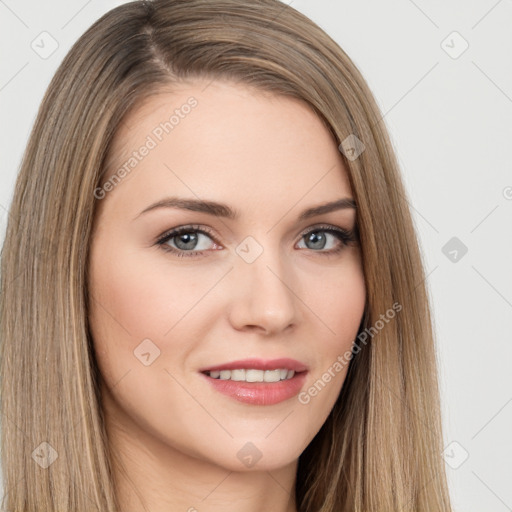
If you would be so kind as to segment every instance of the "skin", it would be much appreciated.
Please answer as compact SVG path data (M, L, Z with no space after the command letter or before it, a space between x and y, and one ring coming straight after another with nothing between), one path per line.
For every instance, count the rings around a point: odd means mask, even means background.
M366 295L359 244L345 245L335 236L320 230L325 237L324 246L308 242L303 231L321 224L348 230L355 227L356 209L340 209L299 222L298 217L304 209L342 198L353 198L341 155L327 128L308 106L294 99L273 95L226 82L193 81L154 96L128 117L117 133L112 152L114 165L121 166L169 114L194 95L199 104L112 190L98 203L91 247L89 273L90 327L101 375L102 403L110 445L126 470L114 469L123 512L144 511L142 501L151 512L205 511L214 512L296 512L294 489L298 458L328 418L346 377L347 364L305 405L297 397L272 405L248 405L217 392L198 372L202 368L239 359L293 357L310 367L302 390L310 388L354 342L363 315ZM198 234L199 255L181 258L164 250L155 241L171 229L190 224L209 227L214 236ZM160 208L138 215L148 206L169 195L224 202L241 214L237 221L178 208ZM264 249L255 262L247 263L235 249L249 235ZM133 353L148 338L161 353L147 366ZM245 466L236 454L250 441L262 455L254 466ZM178 250L179 236L166 243ZM328 256L327 251L343 245L341 252Z

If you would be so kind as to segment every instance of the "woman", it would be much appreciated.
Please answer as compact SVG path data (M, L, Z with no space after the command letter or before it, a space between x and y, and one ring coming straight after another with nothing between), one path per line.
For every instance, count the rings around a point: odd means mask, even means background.
M158 0L127 3L107 13L80 38L63 61L46 93L26 150L16 187L2 257L1 319L2 463L5 481L4 510L198 511L404 511L451 510L444 471L434 341L420 255L398 168L379 110L362 76L340 47L305 16L275 0Z

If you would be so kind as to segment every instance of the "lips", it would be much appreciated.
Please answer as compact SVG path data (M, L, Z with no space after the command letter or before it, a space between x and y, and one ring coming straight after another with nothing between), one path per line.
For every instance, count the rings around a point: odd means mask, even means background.
M299 394L305 383L308 372L304 371L295 374L290 379L282 380L275 382L253 382L226 380L218 379L210 377L207 371L199 374L204 381L215 390L239 402L250 405L264 406L268 406L280 403L291 399Z
M203 373L218 370L252 369L265 370L286 369L293 370L297 373L309 370L305 364L290 358L283 358L268 360L253 358L250 359L238 360L201 369L199 371Z

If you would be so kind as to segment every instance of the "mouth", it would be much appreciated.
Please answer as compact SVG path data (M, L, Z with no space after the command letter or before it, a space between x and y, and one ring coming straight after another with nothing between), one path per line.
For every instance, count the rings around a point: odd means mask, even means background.
M240 368L230 370L203 370L200 374L214 390L239 402L250 405L265 406L277 404L291 399L300 393L305 384L308 370L297 371L284 368L277 368L273 370L267 370Z
M238 368L240 369L224 370L208 370L200 372L213 379L220 380L250 383L276 383L282 381L286 381L291 379L298 375L306 372L306 370L300 371L291 370L286 368L279 368L272 370L251 369L245 368Z
M228 370L238 372L239 376L241 371L248 372L249 375L259 376L259 374L249 372L252 370L265 371L275 371L279 370L282 374L284 380L284 370L293 371L296 373L307 371L308 367L303 363L294 359L288 358L270 359L250 358L248 359L238 360L213 366L203 368L199 370L203 373L208 372L212 373L217 371L221 372ZM214 374L216 378L222 375L222 372L218 375Z

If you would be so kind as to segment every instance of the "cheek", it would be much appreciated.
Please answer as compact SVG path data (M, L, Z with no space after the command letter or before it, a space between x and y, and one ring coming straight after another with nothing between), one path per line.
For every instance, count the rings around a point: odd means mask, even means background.
M326 297L334 297L338 300L332 300L327 307L331 307L330 316L333 320L332 330L336 333L336 337L343 341L342 345L350 347L355 339L364 311L366 299L366 290L363 273L358 267L339 283L336 289L330 290L326 290Z
M187 312L197 300L198 294L204 293L199 284L193 281L189 273L176 271L170 274L167 267L154 263L155 256L151 253L153 262L146 255L128 251L119 251L120 257L116 257L105 252L99 257L91 258L90 287L94 300L92 305L97 314L91 316L103 317L112 330L116 332L120 339L130 339L133 343L148 338L161 339Z
M364 312L366 297L366 289L363 271L359 259L354 259L344 267L343 271L337 273L330 271L323 276L322 285L311 297L314 301L311 305L311 309L318 318L318 322L314 322L316 329L321 329L322 335L316 335L315 339L319 340L317 347L317 355L315 369L311 374L305 387L305 391L299 398L300 403L309 405L311 415L316 415L324 421L334 404L345 380L351 358L351 353Z
M330 269L321 275L318 280L320 284L314 293L314 304L311 308L318 318L323 332L324 348L321 356L338 354L340 350L344 351L351 347L357 333L364 311L366 299L366 289L364 276L360 259L357 252L349 257L341 270L336 272Z
M107 244L103 241L98 241L102 248L101 252L91 248L89 289L91 298L90 305L89 323L97 360L102 376L110 387L114 386L123 375L130 371L129 380L136 379L140 382L146 382L149 376L161 372L166 353L164 344L165 336L186 312L187 298L187 288L177 275L175 279L163 278L161 270L154 265L149 265L139 253L126 249L117 251L114 243ZM149 361L152 366L145 366Z
M103 380L113 400L109 407L132 419L145 430L159 429L163 432L177 427L172 414L173 410L187 411L190 406L190 397L165 370L170 368L172 374L179 373L173 370L183 368L188 355L195 348L190 342L186 321L180 321L197 301L198 287L187 286L190 277L188 273L173 272L172 276L153 261L148 263L148 258L129 250L119 251L120 257L114 257L115 250L103 242L101 253L91 250L91 263L89 275L90 305L89 323L97 362ZM176 430L175 437L182 435ZM177 375L178 381L182 380L181 375Z

